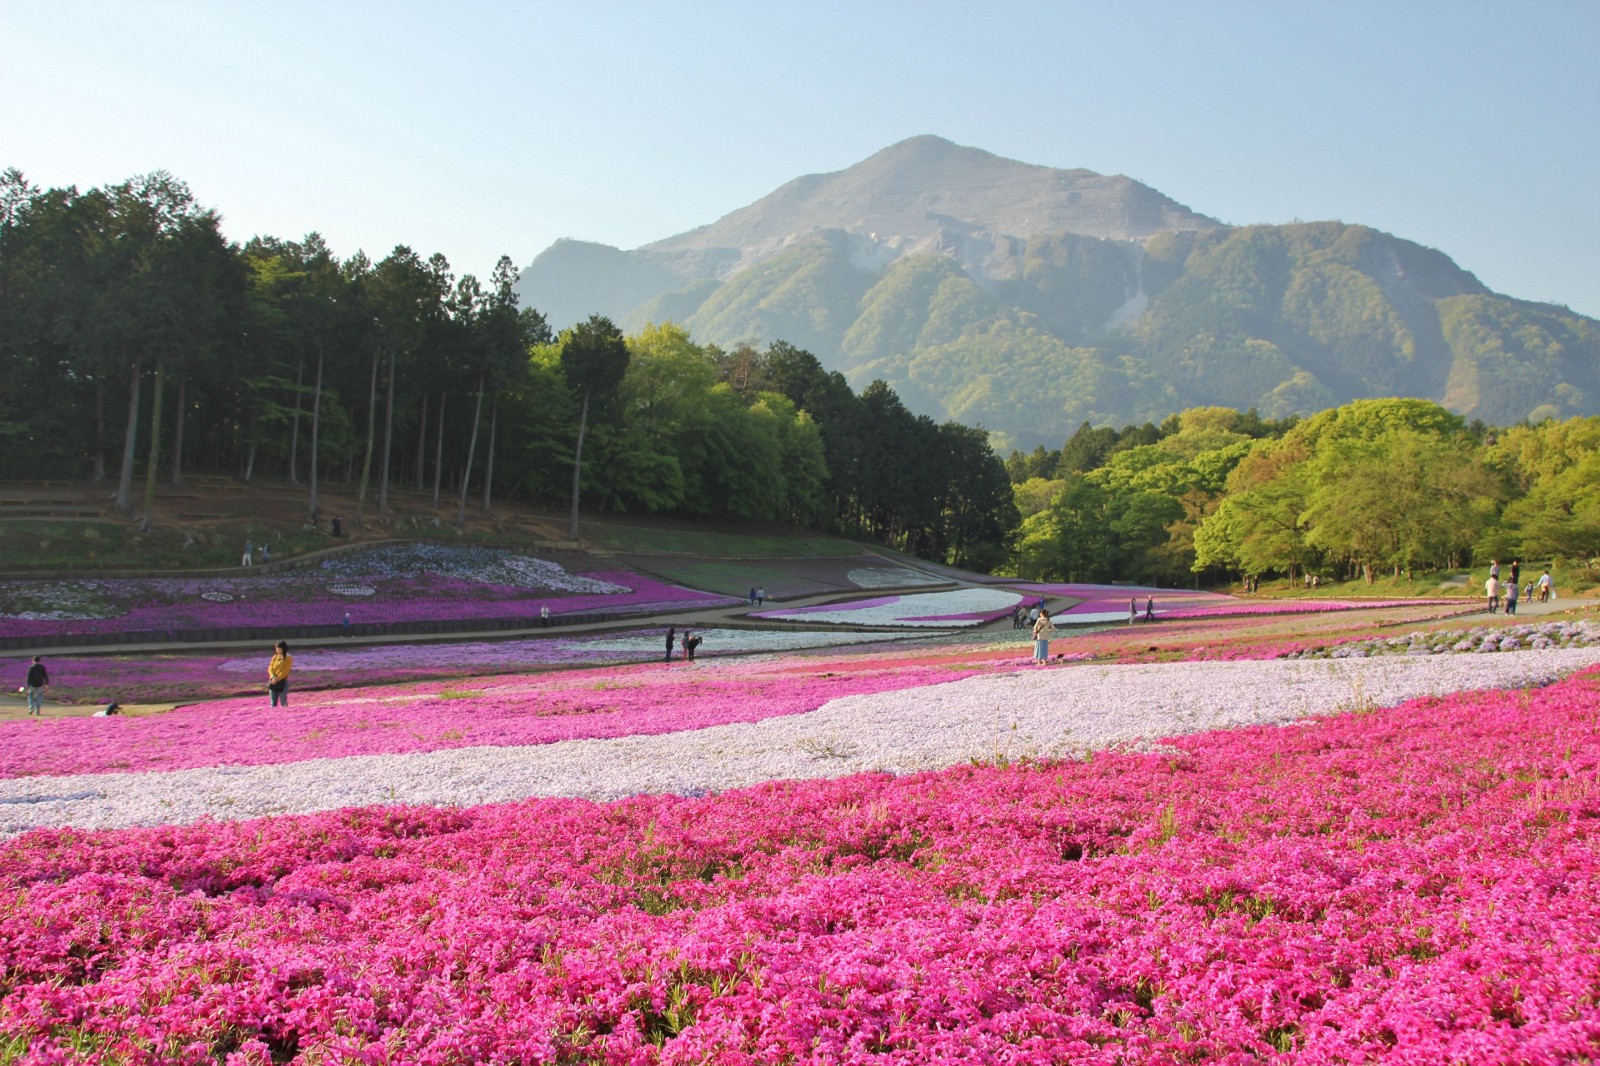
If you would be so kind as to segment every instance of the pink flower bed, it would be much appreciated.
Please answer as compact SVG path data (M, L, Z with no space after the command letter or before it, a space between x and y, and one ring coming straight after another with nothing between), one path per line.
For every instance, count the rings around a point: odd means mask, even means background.
M1177 739L1182 755L1099 755L1088 761L773 785L701 799L646 797L610 804L546 800L474 809L372 809L252 822L116 832L38 831L0 845L0 1047L22 1062L88 1061L263 1066L271 1062L911 1063L1150 1064L1208 1061L1559 1063L1594 1059L1600 1030L1600 732L1593 674L1539 690L1466 694L1292 728L1249 729Z
M118 605L112 617L30 618L0 615L0 637L47 637L55 635L245 628L268 630L289 626L338 624L347 611L356 624L506 618L535 619L546 606L552 615L602 613L633 614L726 605L740 602L730 597L673 586L632 572L605 572L577 575L623 586L617 593L574 593L496 585L446 577L370 579L366 582L291 573L270 579L257 578L98 580L105 603ZM327 584L372 589L372 595L342 595L326 590ZM234 597L226 602L213 602L202 597L207 592Z
M194 704L152 717L34 719L0 723L0 777L178 769L228 765L266 765L320 758L430 751L473 746L511 746L662 733L806 712L843 695L913 688L957 679L978 671L902 664L890 669L860 668L837 662L807 663L802 669L783 662L716 673L684 665L585 670L533 677L500 676L455 682L297 694L291 686L291 707L270 709L263 679L259 696Z

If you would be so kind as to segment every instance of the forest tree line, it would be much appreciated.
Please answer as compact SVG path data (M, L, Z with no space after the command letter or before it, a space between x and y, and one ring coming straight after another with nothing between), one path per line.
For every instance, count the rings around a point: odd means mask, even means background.
M315 232L299 241L260 235L239 246L224 239L216 211L199 206L184 183L162 171L98 189L37 188L15 169L0 174L0 478L93 478L115 484L117 506L148 521L157 484L181 485L190 470L277 477L305 486L307 515L317 510L319 485L333 479L355 487L363 516L389 510L391 491L403 486L454 505L462 522L469 506L489 512L498 498L567 503L617 512L792 523L857 535L951 564L988 569L1004 564L1019 520L1006 470L981 430L913 415L882 381L856 392L809 353L782 342L724 351L668 323L628 336L598 315L555 337L536 309L517 306L514 265L503 257L486 282L402 245L376 263L360 252L340 259Z
M1467 421L1430 401L1411 399L1364 399L1302 419L1262 420L1255 412L1213 407L1186 410L1160 423L1114 429L1083 424L1057 451L1014 452L1007 461L1022 520L1013 562L1023 577L1080 581L1133 580L1171 584L1213 584L1248 576L1363 578L1484 565L1492 558L1588 562L1600 555L1600 417L1583 417L1498 428Z

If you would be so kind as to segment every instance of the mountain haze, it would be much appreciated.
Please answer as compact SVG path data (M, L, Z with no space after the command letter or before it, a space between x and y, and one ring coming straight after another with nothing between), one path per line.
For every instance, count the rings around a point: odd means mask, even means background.
M1442 253L1367 227L1330 222L1228 227L1131 179L1030 165L926 136L900 142L839 173L802 177L709 225L632 250L561 240L534 259L518 286L523 300L563 327L598 310L634 330L649 321L681 321L698 340L728 346L782 339L810 350L858 386L882 377L918 412L984 426L1016 446L1056 445L1082 421L1122 425L1205 404L1257 409L1267 416L1308 413L1362 397L1410 394L1495 423L1600 412L1600 324L1568 310L1496 295Z

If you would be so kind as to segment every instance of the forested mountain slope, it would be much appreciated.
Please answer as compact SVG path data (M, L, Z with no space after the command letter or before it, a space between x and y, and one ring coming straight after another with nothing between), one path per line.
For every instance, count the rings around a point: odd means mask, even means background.
M1363 226L1332 222L1225 227L1130 179L1030 166L924 136L892 147L843 172L802 178L709 226L629 252L563 241L540 255L521 280L524 299L551 310L552 320L602 309L633 330L650 321L682 321L698 339L727 347L782 339L812 351L859 386L881 377L917 412L984 426L1021 447L1059 443L1081 421L1116 425L1155 419L1198 404L1257 409L1267 416L1314 412L1359 398L1398 395L1433 399L1468 417L1499 423L1600 412L1600 325L1568 309L1495 295L1441 252Z

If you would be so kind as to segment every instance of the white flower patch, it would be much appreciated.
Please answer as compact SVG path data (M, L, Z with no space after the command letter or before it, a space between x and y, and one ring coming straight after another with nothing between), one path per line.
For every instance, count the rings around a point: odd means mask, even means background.
M892 588L946 584L951 583L923 572L901 567L864 567L850 570L847 574L847 580L859 587L865 589Z
M1005 757L1075 757L1109 747L1149 748L1166 737L1220 728L1295 722L1310 715L1394 705L1409 699L1486 687L1508 688L1544 684L1600 661L1600 649L1556 649L1501 656L1392 657L1317 661L1215 662L1027 668L909 690L843 697L810 713L669 734L503 748L480 747L411 754L354 757L255 767L223 767L145 774L97 774L0 780L0 836L53 825L90 828L191 823L206 816L226 820L383 804L471 805L536 797L581 797L604 801L645 793L698 795L780 779L832 778L868 771L910 773Z
M1018 594L998 589L963 589L936 593L917 593L886 598L869 606L852 608L848 603L825 609L801 609L764 612L756 617L806 623L841 624L943 628L975 626L1011 609L1024 598Z

